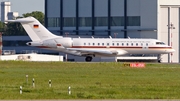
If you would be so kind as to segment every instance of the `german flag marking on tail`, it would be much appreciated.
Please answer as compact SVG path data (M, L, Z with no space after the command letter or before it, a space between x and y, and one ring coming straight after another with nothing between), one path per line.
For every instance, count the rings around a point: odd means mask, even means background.
M39 25L36 24L32 27L36 28L39 28Z

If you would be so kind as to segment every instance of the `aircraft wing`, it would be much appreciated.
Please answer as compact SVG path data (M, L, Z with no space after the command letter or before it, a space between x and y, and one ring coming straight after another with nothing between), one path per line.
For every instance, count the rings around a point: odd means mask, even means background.
M122 50L117 50L119 51L115 50L106 50L92 49L88 49L74 48L67 48L67 50L81 52L83 54L95 54L96 53L110 55L123 55L127 53L126 51Z

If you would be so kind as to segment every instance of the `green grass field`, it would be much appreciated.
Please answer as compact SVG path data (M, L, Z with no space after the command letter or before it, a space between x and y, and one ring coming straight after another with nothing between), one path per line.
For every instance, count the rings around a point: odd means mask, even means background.
M113 62L107 63L78 63L56 62L34 62L12 61L0 61L0 99L53 99L180 99L180 65L176 64L147 64L145 68L137 68L123 67L123 63L117 63ZM23 94L18 93L21 85L23 88ZM52 87L50 88L48 84L48 80L52 80ZM35 88L32 87L32 81L33 77L35 80ZM71 88L71 95L68 95L68 89L69 85ZM29 75L27 84L26 75Z

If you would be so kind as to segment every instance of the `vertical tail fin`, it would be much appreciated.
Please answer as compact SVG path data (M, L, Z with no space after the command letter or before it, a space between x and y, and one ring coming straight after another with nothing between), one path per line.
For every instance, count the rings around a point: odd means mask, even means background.
M44 27L38 20L33 17L26 17L28 18L23 18L15 20L9 20L6 22L20 22L27 33L33 42L34 41L38 41L47 39L51 38L60 37L53 34Z

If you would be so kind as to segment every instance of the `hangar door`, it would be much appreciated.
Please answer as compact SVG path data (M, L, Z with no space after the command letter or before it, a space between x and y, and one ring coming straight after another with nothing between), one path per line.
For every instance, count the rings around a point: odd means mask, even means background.
M179 39L180 39L179 35L180 15L180 8L178 7L161 7L160 10L160 14L159 23L160 23L158 27L160 28L159 31L158 39L159 39L167 44L171 46L176 50L173 54L165 55L162 56L162 62L171 62L175 63L179 62L179 56L180 58L179 51L180 43Z

